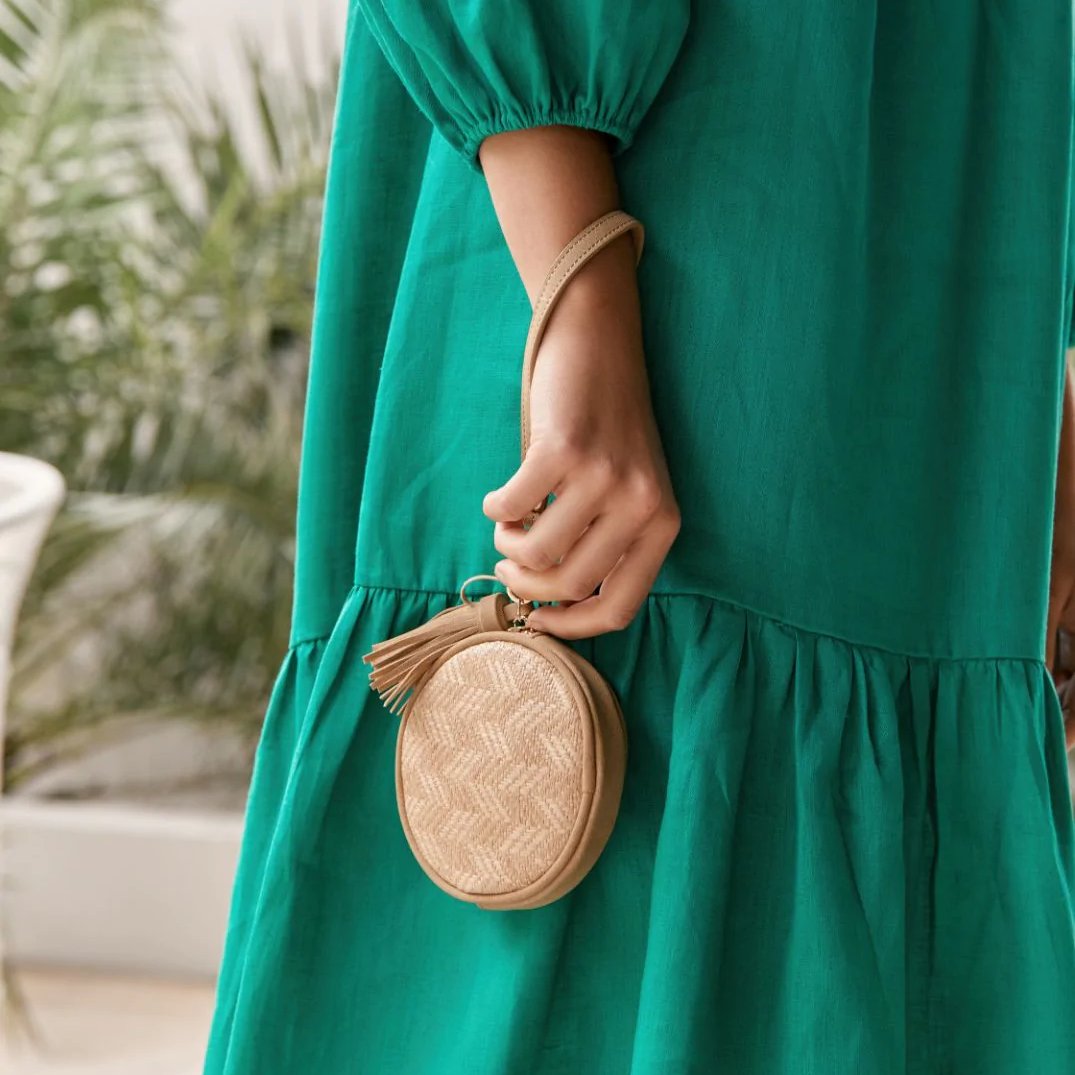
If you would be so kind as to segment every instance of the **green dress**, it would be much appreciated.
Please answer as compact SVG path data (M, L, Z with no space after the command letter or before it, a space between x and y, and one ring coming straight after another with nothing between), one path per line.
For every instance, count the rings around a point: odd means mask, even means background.
M1072 308L1072 0L823 0L784 4L731 0L358 0L351 11L328 187L301 479L293 643L280 672L258 752L206 1072L215 1075L1066 1075L1075 1070L1075 845L1061 713L1042 659L1064 350ZM517 467L517 391L530 307L495 219L475 150L488 133L550 122L597 128L613 135L623 206L648 228L639 277L655 408L684 522L650 597L627 629L577 643L614 685L624 705L631 747L621 812L604 856L573 893L537 911L491 912L451 899L412 860L395 810L393 756L397 723L368 688L364 652L454 602L460 583L498 558L480 500Z

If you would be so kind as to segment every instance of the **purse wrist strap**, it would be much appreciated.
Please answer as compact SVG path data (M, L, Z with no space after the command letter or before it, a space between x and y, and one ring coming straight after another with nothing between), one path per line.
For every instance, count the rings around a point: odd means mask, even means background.
M644 243L644 228L640 221L621 210L614 210L605 214L586 227L567 243L550 268L533 307L533 314L523 354L520 426L521 430L521 455L524 460L530 441L530 390L537 351L556 302L569 282L590 259L624 232L633 231L637 264L641 257ZM548 502L547 496L535 510L535 514L544 509Z

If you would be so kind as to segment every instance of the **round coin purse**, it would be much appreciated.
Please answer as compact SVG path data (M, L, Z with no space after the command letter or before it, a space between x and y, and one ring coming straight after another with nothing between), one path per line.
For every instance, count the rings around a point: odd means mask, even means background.
M395 754L396 799L403 832L418 863L433 882L453 897L491 910L532 909L551 903L574 888L597 862L613 829L621 800L627 754L626 726L615 692L596 668L567 643L526 626L533 604L500 590L471 600L466 589L480 574L462 584L459 604L445 609L420 627L374 645L362 659L370 665L369 681L391 712L401 715ZM536 302L524 353L521 414L522 456L529 445L529 390L537 348L555 301L572 277L591 257L624 232L631 232L640 258L644 232L639 221L618 209L597 219L567 244L552 266ZM549 503L548 495L523 522L530 526Z

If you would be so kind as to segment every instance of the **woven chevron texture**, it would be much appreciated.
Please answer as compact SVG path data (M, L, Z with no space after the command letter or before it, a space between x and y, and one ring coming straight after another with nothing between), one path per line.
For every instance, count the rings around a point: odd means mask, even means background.
M522 645L497 640L466 647L443 664L415 697L402 743L400 764L405 810L414 839L430 865L455 886L478 895L519 888L541 876L562 851L578 813L582 795L582 718L572 693L551 661Z

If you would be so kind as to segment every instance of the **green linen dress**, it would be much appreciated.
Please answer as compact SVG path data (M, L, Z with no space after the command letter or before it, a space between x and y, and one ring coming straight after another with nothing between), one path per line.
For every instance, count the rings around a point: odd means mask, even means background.
M358 0L350 16L328 188L302 463L293 641L278 677L258 754L206 1068L210 1075L1068 1075L1075 1070L1075 846L1061 714L1042 658L1064 350L1071 318L1072 0L825 0L778 4L749 0ZM480 500L517 467L517 390L530 308L496 221L475 149L489 133L553 122L611 133L624 206L648 227L639 275L654 403L683 517L682 531L645 606L627 629L578 643L623 699L631 748L620 817L602 859L572 894L538 911L490 912L451 899L424 876L408 850L395 809L393 759L397 723L368 688L364 652L454 602L460 583L498 558Z

